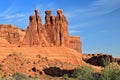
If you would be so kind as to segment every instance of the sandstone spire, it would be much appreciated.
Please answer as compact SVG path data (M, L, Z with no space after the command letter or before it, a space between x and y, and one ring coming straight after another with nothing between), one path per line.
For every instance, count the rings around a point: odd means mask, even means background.
M21 46L25 46L23 45L30 46L46 46L47 44L47 42L44 37L46 37L44 35L44 31L45 33L43 26L42 28L41 19L39 15L39 11L37 10L35 10L35 14L29 17L29 26L27 28L25 36L21 44Z
M51 46L55 46L55 23L52 22L54 21L55 22L53 19L53 17L51 15L52 12L50 10L46 10L48 11L45 11L45 15L46 13L45 18L45 28L48 36L47 40L50 44Z
M69 38L68 33L68 23L65 16L62 14L62 10L60 8L58 11L57 9L56 23L56 35L57 33L56 38L57 43L55 44L62 46L68 46L69 44L68 36Z
M45 11L45 23L46 24L42 25L40 16L39 15L39 11L37 10L35 10L35 14L29 17L29 26L27 28L25 36L20 46L34 46L49 47L60 47L64 46L65 47L69 47L74 49L80 52L81 52L81 42L79 37L69 36L68 31L68 23L65 16L63 14L61 9L58 9L57 11L57 15L55 16L50 15L52 14L52 11L50 10Z

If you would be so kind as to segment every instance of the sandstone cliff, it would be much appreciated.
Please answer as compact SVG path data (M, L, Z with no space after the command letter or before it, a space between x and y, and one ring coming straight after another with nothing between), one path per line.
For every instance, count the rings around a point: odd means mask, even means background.
M10 46L21 47L31 47L35 46L40 47L68 47L74 49L79 52L82 53L81 47L82 45L80 39L80 37L74 36L69 36L68 31L68 23L66 18L63 14L61 9L60 9L56 11L57 15L56 16L52 16L52 11L49 10L45 11L45 24L42 24L41 17L39 15L39 11L37 10L35 10L35 14L29 17L29 24L26 30L24 31L12 25L7 25L1 24L0 27L0 37L2 41L2 38L4 42L1 42L0 48L1 47L6 46L7 48L7 44L10 48Z
M13 46L19 46L20 42L22 39L24 35L24 31L23 31L16 27L12 25L7 24L9 25L1 24L0 25L0 35L1 41L0 39L1 42L0 47L5 46L3 47L7 47L10 46L8 47ZM22 34L22 32L23 32L23 33Z
M77 51L81 53L82 53L82 45L81 47L82 44L79 36L69 36L69 47L76 50Z
M45 22L44 26L41 22L41 19L39 15L39 11L37 10L35 10L35 14L29 17L29 26L27 27L25 36L23 40L20 45L21 47L24 46L34 46L49 47L62 47L60 46L64 47L62 46L67 47L69 47L76 50L81 53L82 53L81 46L81 42L79 37L69 36L68 31L68 23L65 16L62 14L62 10L57 10L57 14L56 16L52 16L51 13L53 13L49 10L45 11ZM74 48L73 46L74 44Z

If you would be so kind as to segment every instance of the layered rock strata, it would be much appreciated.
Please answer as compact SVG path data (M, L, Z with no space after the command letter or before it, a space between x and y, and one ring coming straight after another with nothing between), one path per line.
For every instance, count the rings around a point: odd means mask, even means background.
M17 28L12 25L5 25L1 24L0 27L0 39L5 42L0 42L1 43L0 47L1 47L5 46L4 47L8 45L8 46L25 47L25 46L28 47L32 47L36 46L41 47L68 47L74 49L79 52L82 53L81 46L82 45L80 39L80 37L74 36L69 36L68 29L68 22L61 9L59 9L56 11L57 15L56 16L52 16L52 11L49 10L45 11L45 24L42 24L42 21L40 16L39 15L39 11L37 10L35 10L35 14L30 16L29 19L29 24L26 30L24 31L23 29L23 31L18 28Z
M1 47L5 46L3 47L13 46L17 46L21 43L20 42L22 36L20 34L21 30L16 27L12 25L10 25L0 24L0 35L1 41L0 39L1 43L0 45Z
M37 10L35 10L35 14L29 17L29 26L27 27L25 36L20 46L34 46L49 47L61 47L61 46L73 48L74 49L81 53L82 52L81 49L81 42L79 37L77 37L69 36L68 31L68 23L65 16L63 15L62 10L58 9L60 10L57 10L57 15L55 16L50 15L53 13L49 10L45 11L45 23L46 24L42 25L40 16L39 15L39 11ZM74 47L72 46L73 44L74 46Z

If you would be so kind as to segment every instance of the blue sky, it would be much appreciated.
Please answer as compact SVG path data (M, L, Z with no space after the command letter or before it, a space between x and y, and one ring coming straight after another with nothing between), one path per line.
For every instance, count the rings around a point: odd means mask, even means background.
M12 24L20 28L24 28L24 30L27 26L29 21L28 17L33 14L34 14L34 9L39 9L40 11L40 15L42 19L43 25L44 23L44 11L47 10L52 10L52 14L55 15L56 15L56 10L58 9L62 9L65 16L66 16L69 23L69 33L70 35L79 36L81 37L82 45L82 49L83 53L107 53L111 54L116 57L120 57L120 0L1 0L0 5L0 24Z

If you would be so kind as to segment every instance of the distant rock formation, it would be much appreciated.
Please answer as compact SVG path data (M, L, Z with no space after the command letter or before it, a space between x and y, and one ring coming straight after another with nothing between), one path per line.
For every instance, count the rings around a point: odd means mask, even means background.
M114 58L112 55L99 53L100 54L83 54L82 57L84 61L90 64L97 66L102 66L103 67L107 64L114 62L120 64L120 58Z
M120 66L120 58L114 58L114 62L117 62Z

